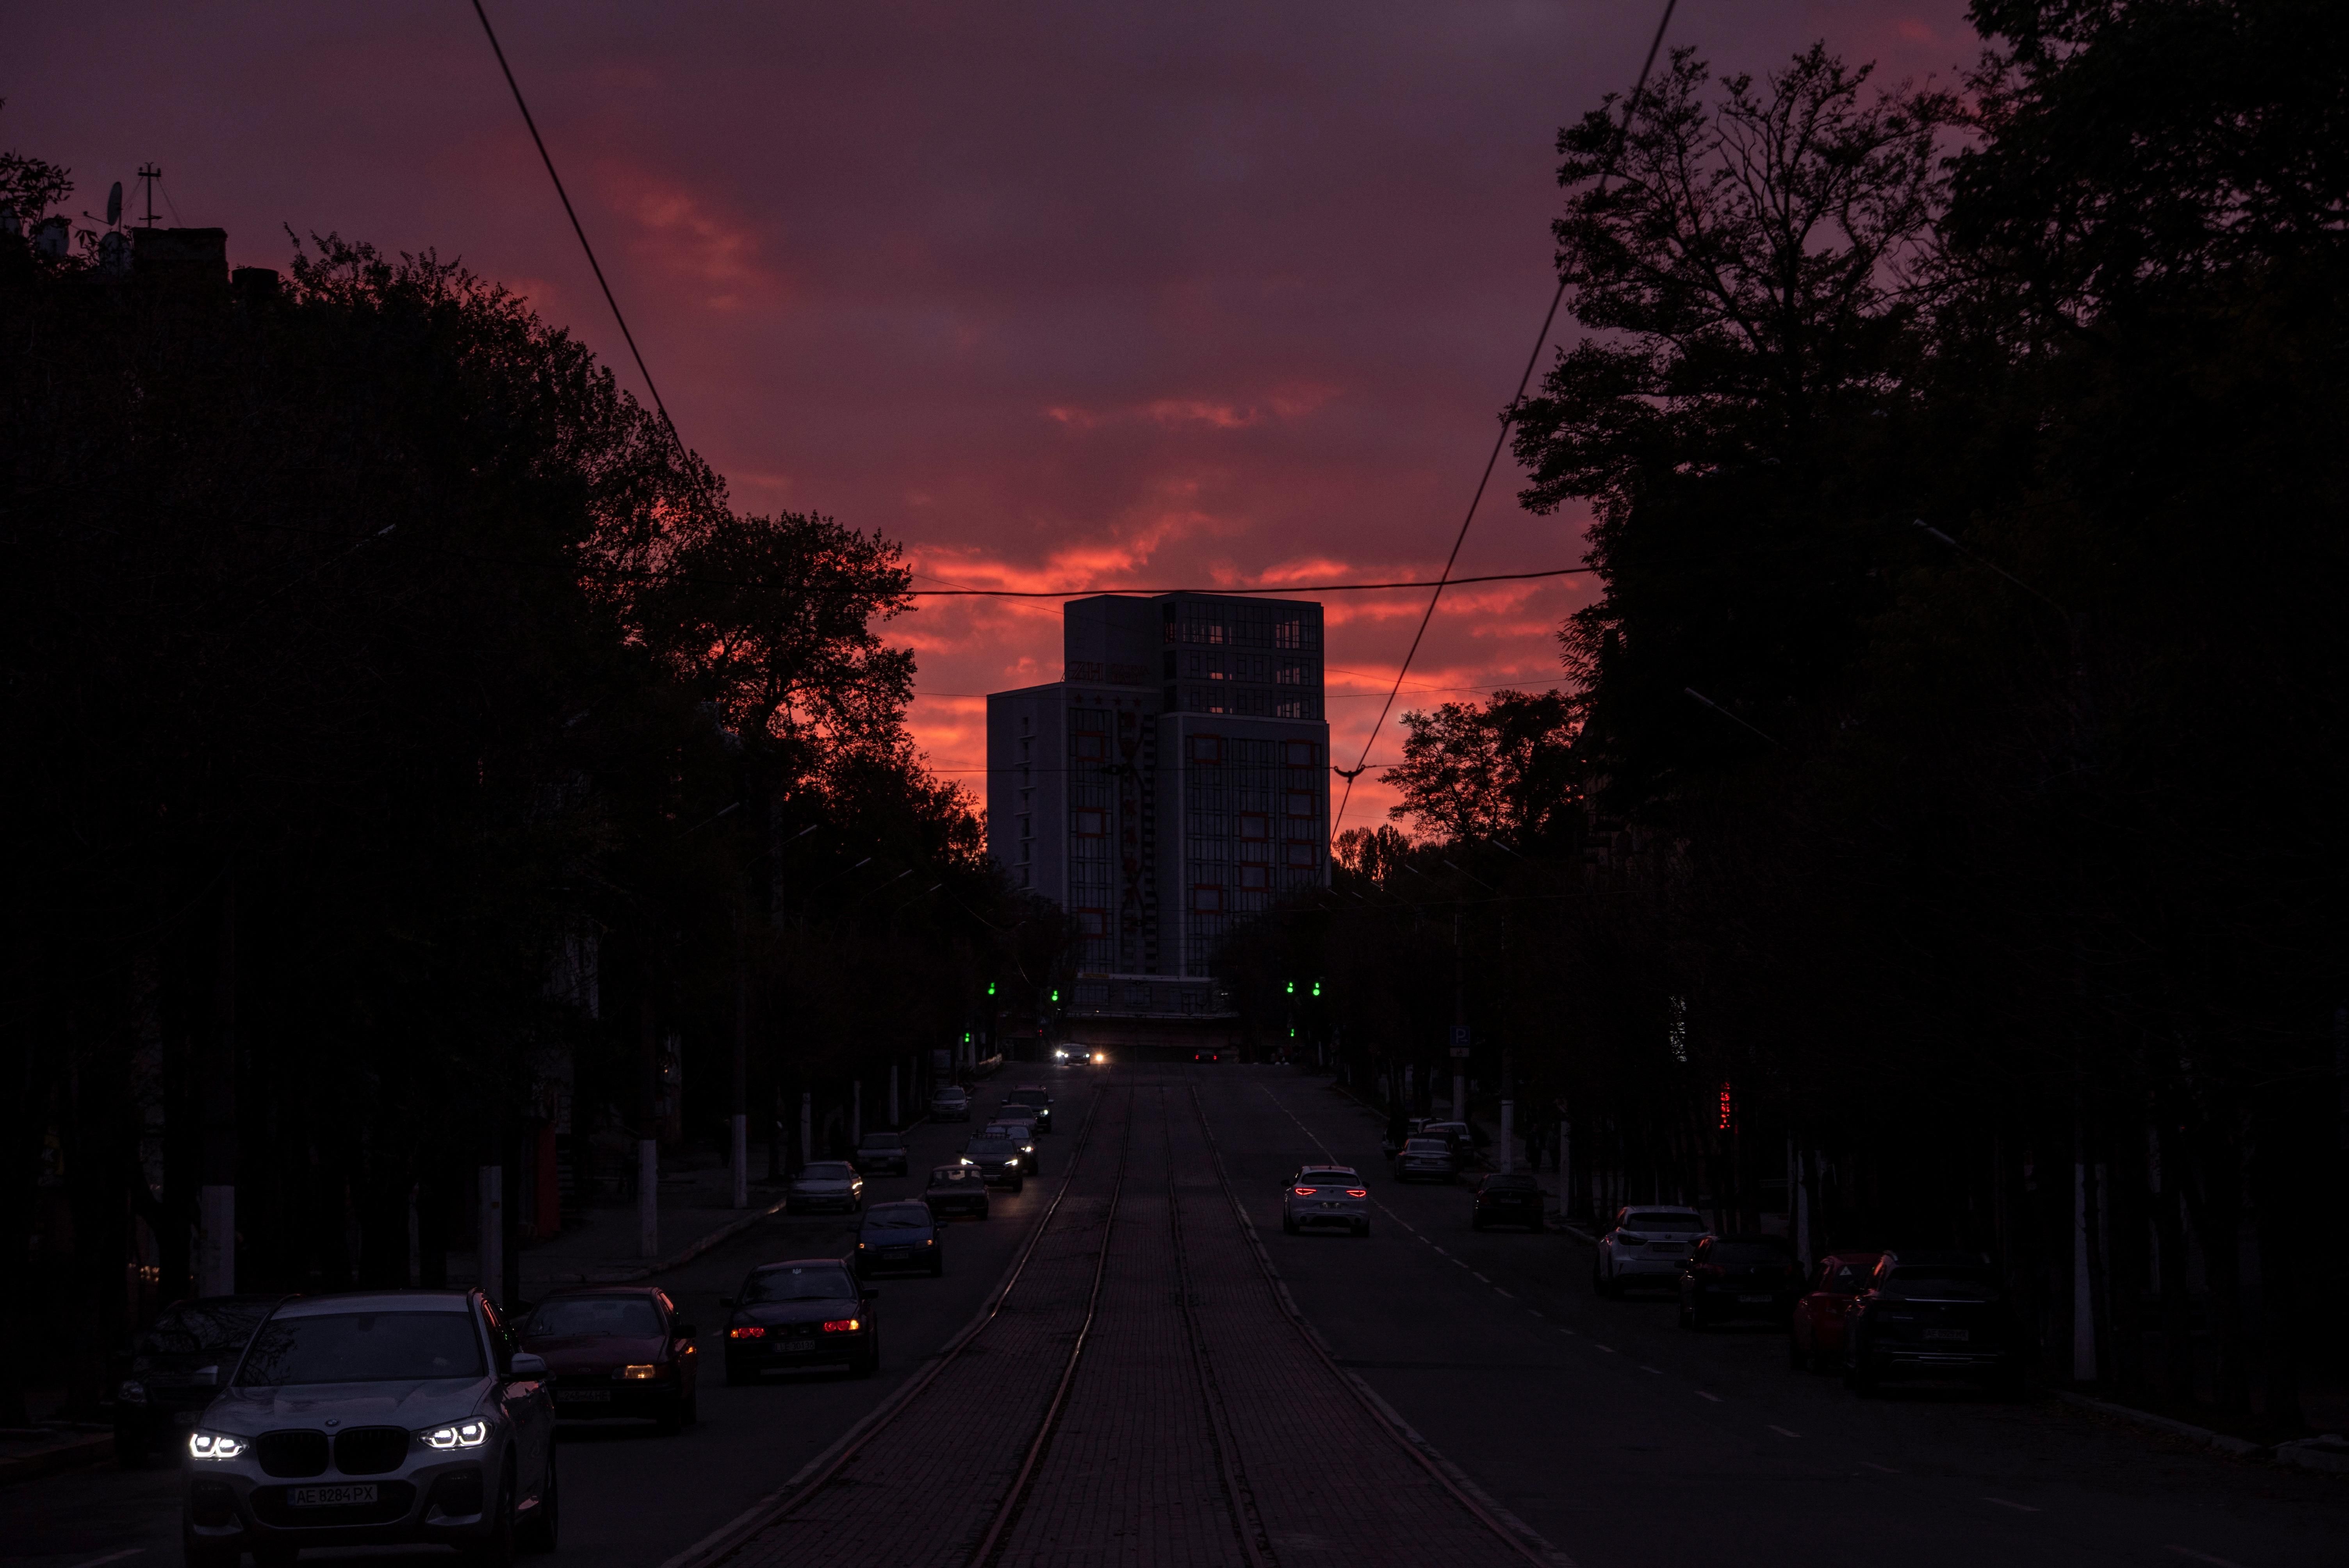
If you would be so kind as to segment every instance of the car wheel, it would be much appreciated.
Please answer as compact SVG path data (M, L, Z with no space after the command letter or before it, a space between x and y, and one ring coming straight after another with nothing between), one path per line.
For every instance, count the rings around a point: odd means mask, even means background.
M510 1467L501 1484L487 1532L480 1538L466 1544L461 1554L471 1568L511 1568L515 1553L515 1482Z
M550 1447L544 1482L537 1507L515 1532L521 1550L535 1553L552 1553L558 1544L560 1522L559 1482L554 1450Z
M238 1548L234 1544L223 1545L200 1541L191 1536L183 1534L183 1568L239 1568L240 1555Z

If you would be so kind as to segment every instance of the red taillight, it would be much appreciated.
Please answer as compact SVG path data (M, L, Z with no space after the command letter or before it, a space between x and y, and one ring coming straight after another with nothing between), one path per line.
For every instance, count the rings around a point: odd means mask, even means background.
M1294 1189L1295 1194L1304 1196L1313 1196L1318 1191L1318 1188L1299 1186Z
M732 1339L759 1338L764 1336L767 1331L763 1326L741 1326L728 1329L729 1337Z
M1356 1198L1367 1198L1367 1191L1360 1189L1349 1189L1346 1195Z
M825 1333L844 1333L857 1331L862 1326L860 1319L852 1319L826 1321L823 1325L823 1328Z

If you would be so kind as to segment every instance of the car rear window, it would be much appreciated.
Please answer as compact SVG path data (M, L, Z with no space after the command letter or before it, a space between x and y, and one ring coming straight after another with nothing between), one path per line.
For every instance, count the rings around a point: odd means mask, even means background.
M846 1273L836 1266L809 1265L762 1270L751 1275L741 1299L747 1304L855 1298L858 1293Z
M1360 1184L1360 1178L1356 1173L1350 1171L1320 1171L1303 1173L1299 1179L1298 1185L1352 1186Z
M1537 1183L1532 1176L1513 1174L1497 1174L1486 1178L1483 1187L1487 1191L1522 1192L1538 1191Z
M931 1180L932 1185L964 1182L970 1179L969 1168L957 1166L933 1169Z
M1626 1215L1621 1227L1637 1232L1698 1232L1705 1228L1701 1217L1691 1214L1634 1212Z
M1786 1264L1790 1263L1790 1254L1782 1248L1764 1243L1717 1243L1710 1249L1710 1261L1727 1265L1746 1266L1761 1264Z
M995 1124L986 1128L980 1135L985 1138L993 1139L999 1138L1016 1140L1024 1140L1028 1129L1022 1124Z
M603 1336L630 1337L656 1337L662 1332L658 1311L648 1298L638 1296L584 1296L554 1299L542 1304L528 1321L524 1333L531 1336Z
M1450 1152L1450 1144L1441 1138L1413 1138L1406 1141L1404 1148L1407 1152L1425 1154L1444 1154Z
M819 1180L845 1180L854 1175L853 1168L847 1162L829 1161L810 1162L804 1167L802 1174L805 1178Z
M874 1208L869 1211L864 1222L866 1229L895 1229L916 1228L926 1230L931 1226L932 1217L926 1206L916 1203L897 1203Z
M273 1319L258 1330L235 1376L239 1387L284 1387L382 1381L407 1381L478 1377L486 1374L481 1339L470 1311L326 1314Z

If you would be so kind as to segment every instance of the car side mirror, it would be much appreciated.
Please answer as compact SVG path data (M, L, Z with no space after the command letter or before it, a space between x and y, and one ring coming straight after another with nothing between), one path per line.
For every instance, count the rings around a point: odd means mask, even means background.
M517 1353L511 1357L510 1371L512 1377L520 1380L543 1379L548 1374L548 1365L542 1357L528 1353Z

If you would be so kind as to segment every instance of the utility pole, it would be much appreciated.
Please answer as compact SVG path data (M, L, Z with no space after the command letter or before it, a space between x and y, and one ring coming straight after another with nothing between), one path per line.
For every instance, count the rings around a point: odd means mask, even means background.
M748 901L746 894L739 897L736 923L734 1019L730 1067L730 1207L739 1211L748 1208L747 1151L749 995L750 991L747 952Z
M1502 1148L1501 1170L1505 1171L1514 1171L1516 1168L1514 1137L1515 1117L1514 1088L1509 1052L1505 1048L1502 1057L1501 1075L1500 1138Z
M1454 923L1455 959L1455 1017L1452 1032L1451 1054L1454 1075L1453 1119L1467 1122L1467 1060L1470 1045L1470 1034L1465 1011L1464 983L1464 953L1462 942L1462 923L1460 914L1455 911Z
M197 1282L199 1295L235 1294L236 1272L235 1184L238 1158L237 1136L236 929L238 910L233 860L223 876L217 948L213 1016L209 1036L210 1059L203 1076Z
M643 991L639 998L641 1123L637 1150L637 1202L640 1258L650 1259L659 1257L657 1110L660 1078L654 1004L650 987L651 973L648 962L642 975Z
M799 1122L799 1158L802 1169L812 1156L812 1091L803 1088L801 1097Z

